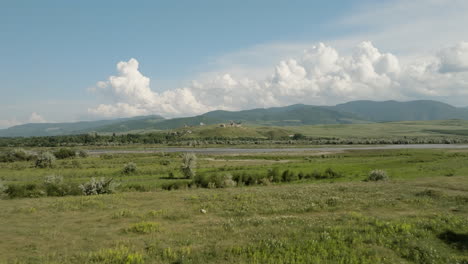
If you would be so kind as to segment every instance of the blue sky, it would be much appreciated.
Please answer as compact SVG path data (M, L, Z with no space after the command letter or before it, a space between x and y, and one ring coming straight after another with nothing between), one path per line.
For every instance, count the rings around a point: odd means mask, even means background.
M441 49L452 47L468 39L460 24L466 22L461 14L467 6L461 1L453 0L453 6L441 5L441 1L416 1L409 5L402 1L148 1L12 1L0 0L0 87L2 94L0 98L0 127L27 122L53 122L108 118L138 114L162 114L166 116L188 115L219 108L232 110L257 106L272 106L298 102L307 103L328 102L333 103L353 99L353 96L336 96L342 93L329 94L324 83L311 85L289 77L290 85L304 86L303 90L290 93L291 89L272 82L289 74L278 70L282 60L287 62L293 58L308 76L317 71L306 67L301 55L304 50L323 42L337 50L344 57L364 41L370 41L383 55L388 52L398 57L400 64L417 56L427 58L438 55ZM381 93L368 97L374 99L403 99L426 98L430 92L419 94L415 91L407 91L402 94ZM437 41L430 41L437 32L425 33L427 25L447 20L452 30L441 32ZM139 63L126 65L135 73L128 76L115 69L118 62L128 63L133 57ZM250 101L250 86L258 86L257 94L271 94L259 101ZM224 103L214 103L201 96L206 92L226 97ZM125 93L116 84L109 81L110 75L126 79ZM460 96L439 92L437 98L456 104L461 102L450 99ZM324 99L301 101L300 92ZM233 104L230 97L248 97L243 104ZM465 82L464 76L445 84L450 87ZM174 106L172 100L179 101L179 96L183 97L182 106ZM104 89L95 89L99 81L107 82ZM286 62L286 72L290 72L294 65ZM341 70L333 70L333 74L341 74ZM404 36L415 36L413 41ZM460 68L465 67L462 57ZM406 20L412 23L402 26ZM176 91L174 95L164 91ZM353 87L362 84L353 82ZM142 93L147 97L138 98ZM146 85L145 78L151 81ZM238 94L231 91L244 91Z

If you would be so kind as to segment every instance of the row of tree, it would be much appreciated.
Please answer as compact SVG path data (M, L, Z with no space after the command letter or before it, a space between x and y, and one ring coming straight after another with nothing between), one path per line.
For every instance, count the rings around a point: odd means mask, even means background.
M254 138L246 137L236 138L220 137L188 138L169 133L160 132L160 133L109 135L90 134L58 136L34 137L23 138L19 137L15 138L0 138L0 147L55 147L66 146L70 147L79 146L108 146L138 144L159 144L173 146L193 146L214 145L218 144L223 145L273 144L304 145L325 145L329 144L333 145L346 144L451 144L468 143L468 137L454 136L396 137L390 138L354 138L318 137L307 137L301 134L296 134L292 137L287 137L275 140L263 138Z

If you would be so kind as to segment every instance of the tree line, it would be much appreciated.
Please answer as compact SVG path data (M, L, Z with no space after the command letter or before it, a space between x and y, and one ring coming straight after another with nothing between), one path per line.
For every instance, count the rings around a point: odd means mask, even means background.
M355 138L351 137L347 138L327 137L308 137L300 134L296 134L292 137L287 137L276 139L244 137L232 138L219 136L213 137L188 138L173 134L161 132L157 133L110 135L91 134L73 135L53 136L31 137L0 138L0 147L57 147L66 146L70 147L79 146L112 146L138 144L158 144L172 146L193 146L216 145L245 145L256 144L279 145L343 145L362 144L366 145L377 144L455 144L468 143L468 137L446 136L426 136L422 137L410 136L406 136L386 138Z

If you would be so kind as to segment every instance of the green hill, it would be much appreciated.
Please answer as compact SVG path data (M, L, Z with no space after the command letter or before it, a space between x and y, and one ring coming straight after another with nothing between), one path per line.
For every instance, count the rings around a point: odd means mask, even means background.
M52 136L61 135L78 134L87 133L93 131L97 131L105 127L114 128L118 128L121 124L125 124L129 122L133 124L138 124L144 120L151 119L164 119L159 116L139 116L141 117L123 118L111 120L88 121L64 123L34 123L15 126L5 129L0 130L0 137L20 137L43 136Z
M426 100L420 100L416 101L405 102L389 101L380 102L372 101L355 101L337 105L337 106L330 108L341 111L355 114L367 120L375 122L406 121L444 120L445 119L468 119L468 110L465 108L458 108L441 102Z
M219 110L192 117L178 118L152 121L148 119L135 120L98 128L96 132L125 132L137 130L161 130L174 129L186 126L198 126L202 123L206 125L210 125L234 122L259 126L295 126L321 124L339 124L360 123L367 122L360 119L355 115L321 107L304 105L292 105L292 106L269 108L265 109L261 108L257 109L238 111L225 111Z
M354 114L342 112L337 110L329 109L323 107L304 105L296 105L263 109L256 109L233 112L227 111L215 111L204 114L204 116L221 120L232 120L234 121L260 125L284 126L297 125L330 124L360 123L362 120Z
M262 108L238 111L227 111L219 110L192 117L165 119L159 116L150 116L110 120L69 123L37 124L27 124L0 130L0 137L52 136L57 135L82 134L91 132L108 133L117 133L140 132L175 129L187 126L194 127L201 124L210 125L234 122L252 126L273 126L280 127L293 126L297 127L311 125L324 125L357 124L376 122L421 121L456 119L468 120L468 109L455 107L441 102L424 100L406 102L388 101L381 102L371 101L355 101L333 106L314 106L299 104L284 107ZM222 131L226 134L228 130L215 130L209 133L217 135ZM267 137L275 138L279 135L271 134ZM268 131L268 133L279 133L278 131L274 132ZM282 131L281 135L288 134Z

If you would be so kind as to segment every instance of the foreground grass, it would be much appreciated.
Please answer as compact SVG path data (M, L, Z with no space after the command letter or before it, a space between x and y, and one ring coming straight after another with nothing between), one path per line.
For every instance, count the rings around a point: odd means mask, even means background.
M13 263L468 263L468 177L454 176L397 180L381 183L369 182L307 183L254 187L243 187L224 189L199 189L168 192L122 193L113 195L6 200L0 200L0 262Z

